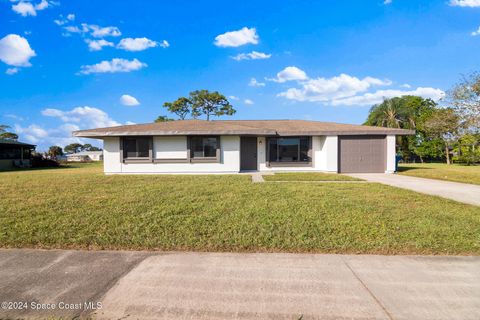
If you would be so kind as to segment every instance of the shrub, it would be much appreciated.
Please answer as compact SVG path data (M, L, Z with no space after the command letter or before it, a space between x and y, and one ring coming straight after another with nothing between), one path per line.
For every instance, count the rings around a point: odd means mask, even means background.
M60 166L59 162L56 161L51 159L47 159L45 158L41 155L34 155L33 157L32 155L31 161L32 167L36 168L41 167L58 167Z

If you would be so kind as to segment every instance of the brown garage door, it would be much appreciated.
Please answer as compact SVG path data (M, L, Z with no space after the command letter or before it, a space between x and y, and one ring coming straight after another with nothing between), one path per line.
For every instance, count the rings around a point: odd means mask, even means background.
M366 135L359 136L339 136L339 172L346 173L384 173L386 169L386 136Z

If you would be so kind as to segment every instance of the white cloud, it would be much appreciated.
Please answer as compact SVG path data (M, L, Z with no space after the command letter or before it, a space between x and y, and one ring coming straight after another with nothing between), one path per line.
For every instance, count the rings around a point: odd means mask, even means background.
M16 4L12 5L12 10L17 13L24 17L29 16L36 16L38 11L44 10L52 5L52 3L47 1L48 0L42 0L38 3L34 5L30 2L21 0Z
M366 77L362 79L345 74L343 74L330 78L324 78L320 77L315 79L308 80L301 83L301 88L291 88L286 91L279 94L279 95L293 100L306 101L315 101L324 102L353 96L359 93L367 91L372 86L391 85L391 81L387 80L382 80L370 77Z
M271 57L271 54L262 53L262 52L253 51L249 53L241 53L237 55L232 57L232 59L239 61L244 60L252 60L263 59L267 59Z
M83 23L82 26L84 29L87 28L91 31L90 34L94 37L101 38L110 36L113 37L117 37L121 35L120 31L117 27L113 26L101 27L97 25L91 25Z
M96 38L115 37L121 36L121 33L118 27L112 26L102 27L97 25L91 24L83 23L79 26L65 26L64 28L67 32L72 33L86 34L89 33L92 37Z
M259 40L259 37L256 32L256 28L250 28L244 27L241 29L236 31L232 31L221 34L215 37L215 41L214 44L219 47L236 47L241 46L247 44L257 44Z
M366 77L362 80L370 85L379 86L389 86L393 84L393 83L391 80L387 79L379 79L368 76Z
M253 101L249 99L245 99L244 102L244 103L248 105L252 105L255 103Z
M20 121L21 121L25 120L21 117L14 114L5 114L4 117L9 118Z
M125 94L120 97L120 102L122 105L129 106L135 106L140 105L140 102L134 97L130 95L126 94Z
M307 80L308 78L307 74L302 70L294 66L289 66L284 69L278 73L276 78L266 79L268 80L280 83L283 83L287 81L291 81L295 80L298 81Z
M24 140L31 143L37 143L49 136L48 135L48 132L43 128L35 124L30 125L27 127L23 127L15 123L14 127L14 131L19 135L21 135L22 140Z
M384 5L388 5L392 3L392 0L384 0L383 4L384 2Z
M117 126L122 124L110 118L108 114L102 110L94 107L85 106L83 107L77 107L67 111L51 108L42 110L42 115L49 117L57 118L61 123L52 128L45 128L36 124L31 124L25 127L18 124L14 124L14 131L19 135L21 140L29 142L38 145L37 150L47 150L49 146L54 145L64 146L71 143L89 143L96 144L93 141L72 137L72 132L77 130L101 127ZM23 120L17 117L16 120ZM99 142L97 145L102 146Z
M41 111L42 115L50 117L58 118L64 122L73 123L79 123L81 127L91 128L104 127L117 126L121 124L110 118L107 113L100 109L93 107L85 106L83 107L77 107L71 110L67 111L59 110L60 109L48 108Z
M450 3L451 6L468 7L480 7L480 0L451 0Z
M66 18L63 17L63 15L60 15L58 19L54 20L54 23L60 26L62 26L70 22L75 20L75 15L73 14L68 14Z
M13 68L8 68L5 73L8 75L13 75L17 73L18 73L19 69L15 67Z
M69 123L65 123L59 127L60 130L71 133L71 132L75 131L80 130L80 127L78 125Z
M37 146L37 151L46 150L53 145L57 145L63 147L68 144L73 143L85 143L87 142L83 139L72 137L72 132L80 129L81 128L77 125L69 123L65 123L53 129L46 129L36 124L32 124L27 127L23 127L16 123L13 130L19 135L21 140L38 145Z
M168 48L170 45L168 41L167 40L163 40L159 45L163 48Z
M230 98L232 100L239 100L239 98L235 96L231 95L227 97Z
M414 90L408 90L408 91L392 89L384 90L379 90L375 92L371 93L366 93L362 95L339 99L331 101L331 105L343 105L347 106L358 105L371 105L380 103L386 98L400 97L401 96L410 95L419 96L425 98L429 98L435 101L439 100L445 96L445 92L440 89L436 88L424 87L419 87Z
M79 27L75 26L68 26L64 27L65 30L70 33L81 33L83 32Z
M35 6L30 3L21 1L23 2L19 2L18 4L12 5L12 10L17 13L25 17L30 15L31 16L35 16L37 15L36 11L34 7Z
M35 8L38 12L39 11L43 10L49 7L50 5L48 1L44 0L41 1L41 2L36 5L35 4Z
M55 19L53 22L59 26L61 26L67 23L68 21L64 19L60 19L62 18L58 19Z
M266 84L262 82L258 82L255 78L251 78L248 85L254 87L264 87L265 85Z
M343 105L347 106L356 105L371 105L382 102L384 98L389 98L406 95L417 95L426 98L430 98L434 100L438 100L443 97L445 93L440 89L425 87L420 87L414 90L386 89L371 91L374 87L383 86L391 86L393 82L387 79L384 80L372 77L366 77L362 79L345 74L339 74L341 75L329 78L321 77L304 81L298 81L299 87L292 87L277 95L292 100L301 101L318 102L333 105ZM409 85L402 85L403 88L409 88Z
M60 118L64 121L69 121L69 118L65 117L64 116L64 112L58 109L48 108L41 111L42 115L52 117L56 117Z
M15 34L9 34L0 40L0 60L8 65L18 67L26 67L31 66L30 59L36 55L35 51L31 49L27 39Z
M471 34L472 36L476 36L480 35L480 26L477 30L472 32Z
M96 40L85 39L85 41L88 45L90 51L98 51L102 50L102 48L106 46L111 47L115 46L114 45L113 43L105 40L104 39Z
M95 73L108 73L129 72L139 70L147 66L148 65L142 62L137 59L129 60L119 58L115 58L110 61L103 61L99 63L92 65L85 65L81 66L81 71L80 69L79 74L86 74L84 75Z
M411 85L406 83L401 85L400 86L400 87L409 89L410 87L411 89Z
M122 49L128 51L141 51L145 50L149 48L155 47L159 45L156 41L151 40L145 37L141 38L125 38L121 40L117 46L117 48ZM168 47L168 43L167 41L167 45Z

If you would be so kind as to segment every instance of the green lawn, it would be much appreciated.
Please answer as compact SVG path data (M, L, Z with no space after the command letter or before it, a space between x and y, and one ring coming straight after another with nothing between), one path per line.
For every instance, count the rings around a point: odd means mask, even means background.
M456 164L449 165L438 163L426 163L422 164L401 164L399 167L399 174L418 177L460 182L480 185L480 166L468 166Z
M297 173L277 173L273 175L264 175L264 180L269 181L362 181L359 179L339 174L326 173L312 172L299 172Z
M190 250L201 251L262 251L403 254L480 254L480 208L451 201L378 184L347 184L343 183L317 184L292 183L286 184L252 184L249 176L241 175L188 176L124 175L104 176L98 163L69 168L6 172L0 173L0 246L5 247Z

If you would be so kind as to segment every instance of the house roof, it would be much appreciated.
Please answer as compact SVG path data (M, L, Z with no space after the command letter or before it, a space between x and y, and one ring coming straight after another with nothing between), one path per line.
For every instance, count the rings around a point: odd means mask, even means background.
M315 121L297 120L215 120L211 121L199 120L179 120L175 121L130 125L75 131L72 134L77 137L84 137L99 138L111 136L130 136L153 135L251 135L255 136L264 135L298 136L299 135L361 135L365 134L374 135L383 135L387 134L398 135L410 135L414 134L414 130L409 130L389 128Z
M34 145L25 143L13 140L7 139L0 139L0 144L5 145L12 145L28 147L33 148L36 146Z

